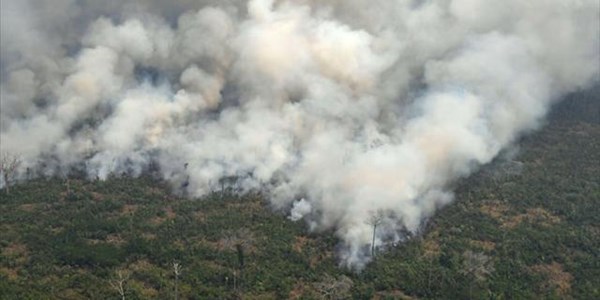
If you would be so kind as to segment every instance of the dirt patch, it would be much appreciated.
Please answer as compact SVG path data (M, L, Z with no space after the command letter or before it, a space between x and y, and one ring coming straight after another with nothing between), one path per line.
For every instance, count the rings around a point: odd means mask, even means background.
M496 201L493 201L482 204L480 207L480 211L485 214L497 220L501 221L501 219L506 216L505 215L509 208L506 204Z
M526 213L517 215L510 217L506 217L501 227L509 228L510 229L514 228L520 224L525 221L537 224L544 226L550 226L558 223L562 220L559 217L552 214L546 210L542 208L531 208L526 211Z
M110 234L105 238L105 242L110 244L117 245L121 245L125 243L125 240L118 234Z
M501 226L502 228L511 229L515 228L520 224L526 219L526 217L523 213L519 215L511 216L507 216L500 222L502 222Z
M549 226L555 224L560 223L561 219L558 216L554 215L546 210L542 208L531 208L533 209L528 209L526 214L529 221L541 224L545 226Z
M176 218L177 215L176 214L172 208L172 207L169 206L164 209L165 214L167 219L171 220Z
M438 240L428 239L423 241L423 256L429 258L434 258L439 256L441 252L440 246Z
M541 265L537 265L530 268L530 270L536 273L541 274L546 277L547 281L543 284L542 289L554 289L558 295L565 296L569 294L571 289L571 285L573 280L573 276L569 273L563 270L563 266L557 262L553 262L552 264Z
M230 202L226 204L226 205L228 209L241 210L256 212L257 212L261 211L265 209L264 203L260 201L247 201L243 202Z
M149 223L156 226L161 224L167 220L165 217L161 217L157 216L152 218L149 220Z
M135 213L138 209L139 207L138 205L124 204L121 211L121 215L131 215Z
M3 256L8 258L18 265L22 265L26 263L28 260L28 256L29 252L25 244L16 243L12 243L4 248L2 251Z
M5 276L7 277L9 281L16 281L18 278L18 271L15 269L4 267L0 267L0 274Z
M151 270L155 266L149 262L149 261L145 259L140 259L142 260L138 260L130 264L128 268L129 269L135 272L142 272Z
M495 201L493 202L487 202L480 206L480 211L485 214L500 222L502 228L513 229L525 221L538 224L545 226L550 226L558 223L561 221L559 217L554 215L542 208L529 208L525 213L513 215L509 214L510 208L508 205Z
M296 283L288 295L288 299L301 299L303 295L304 297L306 287L304 283L302 282L298 282L300 283Z
M473 246L484 250L489 252L490 251L494 250L496 245L495 243L490 241L476 240L470 240L469 243Z
M23 204L19 206L19 209L26 212L34 212L36 208L36 204Z
M317 266L317 265L323 261L330 259L332 259L334 257L334 253L331 251L324 251L310 257L309 264L312 270L313 269Z
M293 245L293 250L299 253L302 253L304 247L310 243L311 241L308 237L302 236L296 236L295 239L295 241Z
M170 205L169 207L165 207L163 210L163 215L161 216L157 216L150 219L150 223L153 225L159 225L163 223L168 220L172 220L176 218L176 214Z
M3 256L13 257L26 256L28 252L25 244L16 243L12 243L5 247L2 252Z

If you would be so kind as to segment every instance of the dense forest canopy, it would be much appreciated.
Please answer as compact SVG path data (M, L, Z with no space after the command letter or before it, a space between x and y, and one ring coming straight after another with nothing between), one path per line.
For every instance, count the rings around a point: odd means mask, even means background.
M252 193L241 195L231 189L219 190L200 199L175 197L169 183L146 176L136 178L113 176L102 182L73 177L30 180L0 193L0 294L5 299L118 299L122 291L126 299L199 299L345 299L596 299L600 297L600 167L600 94L595 90L587 93L576 93L554 108L545 127L540 131L525 137L518 142L518 150L508 153L454 186L456 201L432 216L417 234L397 245L376 249L375 260L359 273L340 268L336 250L339 242L332 231L314 233L301 223L291 221L283 214L274 214L264 195ZM174 262L180 265L179 276L175 275Z
M3 156L1 185L8 193L13 182L83 176L90 180L110 181L121 176L139 177L152 172L156 180L168 183L173 193L197 199L231 187L241 194L261 193L274 209L305 223L312 231L333 231L339 242L337 257L346 268L363 269L380 249L392 246L419 232L426 220L454 199L454 186L510 149L523 135L539 129L552 105L569 93L590 88L599 80L600 45L599 1L515 0L500 1L468 0L393 1L283 0L176 1L6 0L1 3L0 88L0 151ZM471 255L473 262L487 261L484 256ZM121 260L106 257L109 266Z

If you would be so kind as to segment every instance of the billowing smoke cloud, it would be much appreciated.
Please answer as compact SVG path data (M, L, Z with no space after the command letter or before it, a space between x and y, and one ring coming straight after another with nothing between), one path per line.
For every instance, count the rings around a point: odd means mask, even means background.
M393 1L383 0L326 0L179 1L5 0L1 10L1 150L22 156L21 177L30 169L38 175L63 174L74 168L83 168L92 179L124 174L137 175L156 165L163 177L192 196L200 196L219 188L223 178L236 178L241 190L264 189L275 208L288 211L292 220L304 219L314 230L334 228L342 243L341 261L346 265L360 267L368 260L372 229L368 221L376 212L382 212L376 244L398 241L403 230L414 231L437 208L453 200L449 184L491 160L520 135L537 127L549 108L562 94L589 86L598 80L600 65L599 1L593 0L512 0L500 1L466 0Z

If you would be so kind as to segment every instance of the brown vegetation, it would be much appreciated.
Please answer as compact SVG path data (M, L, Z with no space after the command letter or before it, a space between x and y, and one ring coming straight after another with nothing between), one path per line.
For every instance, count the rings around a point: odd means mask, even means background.
M564 297L568 295L571 289L571 284L573 280L573 276L569 273L563 270L563 266L556 262L549 264L541 265L537 265L530 268L530 270L534 272L542 275L546 277L547 281L543 284L542 289L554 289L557 294Z

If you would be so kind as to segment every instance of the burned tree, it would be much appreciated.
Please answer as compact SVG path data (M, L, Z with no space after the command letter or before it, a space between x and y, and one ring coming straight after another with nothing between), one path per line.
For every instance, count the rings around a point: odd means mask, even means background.
M375 255L375 249L376 251L375 240L377 227L383 222L385 216L384 211L380 210L376 211L378 212L372 212L366 222L368 224L372 226L373 228L372 238L371 251L371 255L374 259Z
M235 251L237 255L237 268L234 272L233 276L234 290L239 291L243 285L244 271L246 256L246 251L253 246L255 242L255 238L253 233L249 230L244 228L242 228L232 232L227 233L225 237L220 242L223 248Z
M2 175L7 195L10 191L10 184L14 177L16 173L21 162L21 158L17 155L12 154L7 152L5 152L0 155L0 172Z

